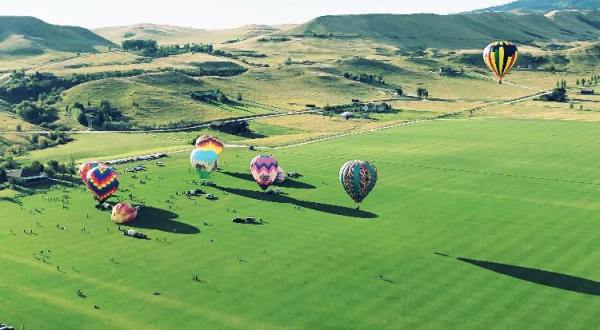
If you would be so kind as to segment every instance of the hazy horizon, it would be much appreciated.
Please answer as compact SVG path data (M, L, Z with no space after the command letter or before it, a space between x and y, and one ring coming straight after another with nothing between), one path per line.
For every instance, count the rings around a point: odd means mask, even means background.
M292 0L268 0L251 2L240 0L202 1L191 2L183 0L173 0L169 1L157 0L140 1L136 0L87 0L84 7L77 0L58 0L54 1L34 0L16 0L3 3L2 15L13 16L33 16L52 24L80 26L93 29L107 27L140 24L153 24L183 26L204 29L216 29L233 28L250 24L278 25L283 24L299 24L319 16L328 15L384 13L395 14L428 13L447 14L462 12L511 2L513 0L463 0L455 2L442 3L434 0L406 1L383 0L377 1L356 0L338 1Z

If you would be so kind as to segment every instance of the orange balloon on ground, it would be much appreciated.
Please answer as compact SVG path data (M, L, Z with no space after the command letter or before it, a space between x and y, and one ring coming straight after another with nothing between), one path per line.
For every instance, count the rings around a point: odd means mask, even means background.
M137 214L137 209L128 203L123 202L116 204L113 208L111 216L112 221L119 224L126 223L132 221L136 218Z

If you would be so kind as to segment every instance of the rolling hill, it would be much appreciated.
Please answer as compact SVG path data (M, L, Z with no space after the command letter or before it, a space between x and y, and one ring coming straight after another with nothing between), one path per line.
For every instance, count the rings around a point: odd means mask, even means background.
M526 0L519 0L503 5L491 7L479 10L476 12L503 11L541 11L564 10L570 9L585 10L595 10L600 9L600 0Z
M220 43L232 40L243 39L273 33L279 31L281 27L276 27L265 25L248 25L237 28L216 30L210 30L167 25L147 24L139 24L135 25L99 28L94 30L98 34L116 43L120 43L125 40L130 39L151 39L156 40L162 44L180 44L193 42L198 43Z
M0 54L17 55L25 55L40 54L50 50L69 52L96 52L99 47L116 46L109 41L87 29L79 27L52 25L34 17L0 16Z
M408 48L445 48L450 49L481 48L491 40L506 39L521 43L527 43L533 40L540 41L561 41L596 40L600 32L600 10L589 12L561 12L548 15L537 13L518 15L511 13L477 13L446 15L424 14L399 15L389 14L326 16L319 17L287 31L293 34L310 35L360 37L373 39L382 42Z

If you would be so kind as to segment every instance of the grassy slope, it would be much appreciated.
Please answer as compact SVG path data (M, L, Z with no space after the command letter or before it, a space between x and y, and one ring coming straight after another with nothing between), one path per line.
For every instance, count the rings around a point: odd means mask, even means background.
M45 66L43 71L52 73L58 75L65 75L104 72L124 71L135 69L153 71L163 70L167 68L195 69L200 67L220 64L224 66L231 65L237 65L232 63L238 63L230 59L200 53L194 54L190 53L155 59L144 58L133 54L119 51L100 54L93 54Z
M183 44L192 42L195 43L221 43L230 40L243 39L258 35L268 34L278 31L280 28L263 25L250 25L232 29L212 30L208 30L185 27L163 25L147 24L139 24L137 25L100 28L93 30L98 34L116 43L121 44L123 40L134 39L151 39L156 40L161 44Z
M437 256L433 252L552 271L594 280L599 279L596 226L599 219L596 200L599 169L588 164L598 163L597 125L584 123L495 120L433 122L274 152L285 168L306 174L297 188L282 188L289 194L279 203L254 199L263 197L254 183L219 173L213 179L230 193L210 188L221 200L212 202L175 197L173 205L165 202L170 194L194 187L185 155L167 160L165 168L150 167L145 185L123 173L121 183L136 197L158 209L144 219L152 229L144 229L153 238L167 239L171 244L122 238L106 214L95 210L89 194L82 189L68 189L69 201L67 210L48 198L61 199L61 189L21 199L24 207L0 201L5 218L0 223L0 258L7 269L0 277L0 295L11 298L11 305L3 305L3 321L29 327L105 329L110 328L239 328L254 329L289 328L379 328L531 328L593 328L598 322L598 300L593 296L543 286L502 275L453 259ZM370 159L378 166L381 181L361 209L378 215L372 220L327 213L338 212L357 215L337 182L337 170L344 159ZM245 173L252 152L230 148L223 153L221 166L228 171ZM238 215L254 215L270 222L264 226L232 225L230 208L238 210ZM49 266L34 259L31 255L50 248ZM285 201L286 197L304 207L299 211ZM88 294L86 301L76 297L76 288ZM191 274L198 274L204 283L191 282ZM32 228L37 236L23 235L22 230ZM168 221L170 206L177 218ZM379 272L392 282L377 280ZM68 230L56 230L57 223L67 226ZM120 192L120 199L127 199L127 192ZM79 232L84 225L91 234ZM151 294L160 289L161 297ZM55 271L58 264L65 273Z
M479 10L477 11L549 11L553 10L576 9L591 10L598 9L600 2L597 0L556 0L552 1L542 0L520 0L518 1L514 1L504 5L501 5Z
M164 124L181 120L206 121L225 118L247 116L267 112L266 110L242 104L238 105L225 105L204 103L193 100L190 95L193 91L206 90L213 88L200 81L179 73L167 72L166 73L146 74L137 77L127 78L109 78L85 83L72 88L64 93L62 103L58 106L62 109L66 105L78 101L86 105L88 101L95 105L99 104L102 99L107 99L135 123L144 125L153 124ZM133 101L140 105L133 107ZM236 97L233 93L230 97Z
M492 40L503 39L519 42L543 39L550 40L555 39L569 41L573 41L583 37L597 39L598 29L594 23L600 21L599 12L593 12L587 14L567 13L551 18L539 14L516 15L508 13L491 13L444 15L423 14L403 15L381 14L337 16L322 16L289 31L293 33L303 33L336 34L360 36L367 37L408 48L447 48L451 49L472 48L481 49ZM571 18L575 18L576 25ZM585 20L593 22L588 24Z
M95 52L98 47L102 47L115 46L111 42L86 29L79 27L52 25L33 17L0 16L0 53L15 55L26 55L43 53L47 50L67 52Z

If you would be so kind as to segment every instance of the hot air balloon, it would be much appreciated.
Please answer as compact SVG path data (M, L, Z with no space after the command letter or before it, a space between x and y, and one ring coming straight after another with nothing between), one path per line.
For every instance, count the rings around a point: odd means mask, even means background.
M201 136L197 139L195 144L197 149L205 151L212 151L216 153L218 155L222 152L224 147L222 142L218 139L210 135L205 135Z
M84 163L79 166L79 173L83 183L87 185L87 175L88 171L102 163L95 161L89 161Z
M278 164L277 160L273 157L268 155L257 155L250 163L250 171L253 177L259 186L264 190L274 183L277 177L278 169Z
M357 205L357 209L364 198L366 198L377 182L377 171L375 167L367 161L355 160L346 162L341 168L339 172L339 178L344 189Z
M137 209L128 203L122 202L115 205L112 210L111 219L115 223L121 224L126 223L132 221L136 218L137 214Z
M100 164L87 172L87 176L86 180L88 188L95 196L98 201L102 202L112 195L117 189L119 185L119 179L117 174L115 170L103 164Z
M209 177L210 173L215 167L218 157L217 153L213 151L205 151L198 149L194 149L190 155L190 159L191 165L195 168L200 179L205 179Z
M499 80L499 83L502 83L502 80L506 74L508 74L512 67L514 66L518 59L518 51L516 46L506 41L498 41L490 44L483 50L483 58L485 63L492 72L496 75Z
M275 182L277 183L281 183L285 181L286 177L286 174L284 170L280 167L278 167L278 171Z

